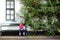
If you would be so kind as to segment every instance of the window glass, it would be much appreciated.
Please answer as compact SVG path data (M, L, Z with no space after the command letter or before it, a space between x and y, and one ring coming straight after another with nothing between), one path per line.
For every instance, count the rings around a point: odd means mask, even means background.
M11 14L14 14L14 12L15 11L11 10Z
M7 5L11 4L9 3L11 2L7 1Z
M11 11L7 10L7 14L10 14L10 12Z
M11 19L14 19L14 17L15 16L11 15Z
M11 16L7 15L7 19L10 19L10 17Z
M11 1L11 5L15 4L13 3L15 2Z
M14 8L13 4L12 6L11 4L11 8Z
M10 5L7 5L7 8L10 8Z

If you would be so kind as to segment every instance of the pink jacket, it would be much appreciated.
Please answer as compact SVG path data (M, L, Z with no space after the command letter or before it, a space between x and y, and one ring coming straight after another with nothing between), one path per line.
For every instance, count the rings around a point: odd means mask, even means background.
M20 22L19 29L22 30L24 29L24 25L21 23Z

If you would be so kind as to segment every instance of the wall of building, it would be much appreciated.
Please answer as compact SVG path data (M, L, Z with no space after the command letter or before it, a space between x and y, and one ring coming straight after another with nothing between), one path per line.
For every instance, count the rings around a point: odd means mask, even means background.
M6 16L6 0L0 0L0 24L6 21L6 18L5 20ZM20 15L21 15L23 14L19 11L21 8L22 4L20 4L18 0L15 0L15 22L20 22L21 20ZM18 14L18 15L17 16L17 14Z
M5 6L6 0L0 0L0 22L1 24L4 20L5 22L5 12L6 4Z
M15 0L15 21L20 22L21 22L23 18L20 18L20 16L24 16L23 15L20 10L21 10L22 4L18 1L20 0Z

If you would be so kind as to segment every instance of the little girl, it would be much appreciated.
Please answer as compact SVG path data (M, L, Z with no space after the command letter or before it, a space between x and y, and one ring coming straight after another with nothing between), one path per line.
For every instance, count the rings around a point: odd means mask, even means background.
M26 35L26 32L24 24L21 22L19 26L19 35Z

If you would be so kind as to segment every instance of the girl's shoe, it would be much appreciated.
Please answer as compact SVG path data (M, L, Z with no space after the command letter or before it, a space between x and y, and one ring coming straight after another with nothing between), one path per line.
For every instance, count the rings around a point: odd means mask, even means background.
M19 33L19 36L21 36L21 33Z
M25 36L25 32L23 32L24 37Z

